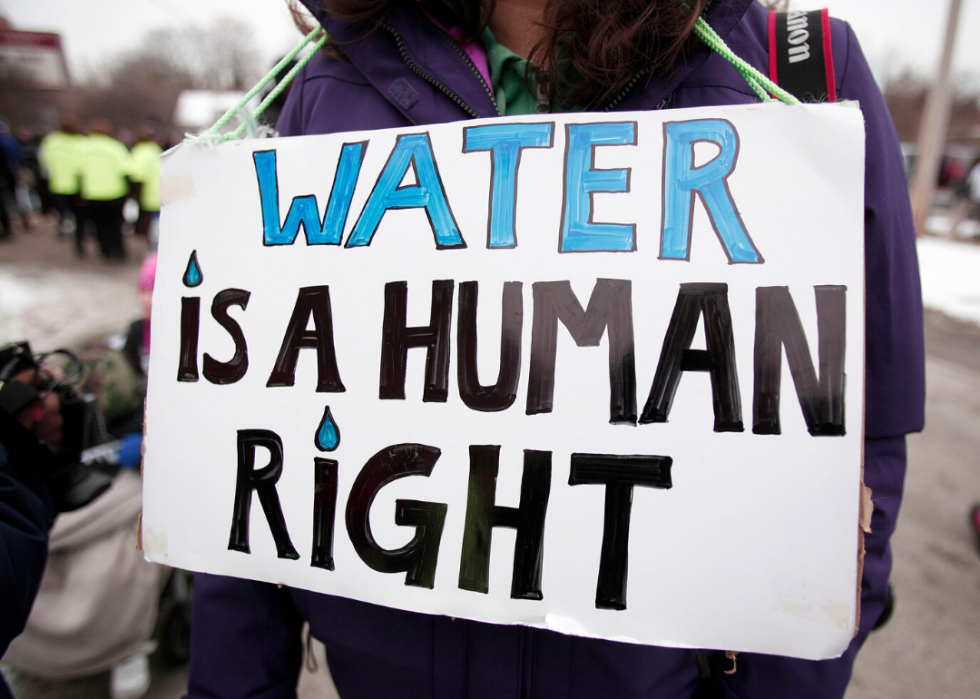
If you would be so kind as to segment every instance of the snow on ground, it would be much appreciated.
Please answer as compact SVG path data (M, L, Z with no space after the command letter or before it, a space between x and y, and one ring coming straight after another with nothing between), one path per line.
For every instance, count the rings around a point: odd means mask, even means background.
M980 246L970 243L931 237L923 237L918 240L918 253L924 306L940 311L954 318L980 324Z
M82 341L120 331L140 315L136 294L136 270L111 269L69 270L41 264L0 264L0 344L28 339L35 351L48 351L61 347L77 346Z

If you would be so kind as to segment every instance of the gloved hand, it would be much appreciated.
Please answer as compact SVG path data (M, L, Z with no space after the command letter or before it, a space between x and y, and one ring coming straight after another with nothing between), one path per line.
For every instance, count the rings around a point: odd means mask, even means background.
M127 469L133 468L140 463L142 455L142 449L143 435L139 433L132 433L123 436L119 441L119 448L117 454L117 462L120 468Z

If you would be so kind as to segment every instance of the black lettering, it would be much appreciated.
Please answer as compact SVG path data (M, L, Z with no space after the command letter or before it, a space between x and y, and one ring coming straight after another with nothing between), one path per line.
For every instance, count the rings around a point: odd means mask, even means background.
M252 491L256 491L276 545L279 558L298 560L299 555L291 543L277 492L276 485L281 475L283 463L283 448L281 439L276 433L266 430L251 429L237 431L237 444L238 464L233 519L228 549L250 554L249 539L249 522ZM255 452L258 447L266 449L270 456L269 464L261 469L255 469Z
M198 364L197 359L199 339L200 319L200 297L181 297L180 343L179 363L177 380L181 382L195 382L199 380Z
M598 279L592 293L587 310L583 310L568 281L533 283L534 306L529 383L526 410L527 415L552 412L553 407L558 321L563 323L579 348L599 346L604 331L608 328L609 348L610 424L636 424L636 386L631 294L631 282L627 280Z
M658 365L649 396L640 419L641 424L666 423L683 371L702 371L710 373L713 403L715 432L742 432L743 428L731 317L727 295L727 283L690 283L680 285L680 289L665 337ZM692 350L691 345L701 316L704 320L706 350Z
M489 412L501 411L510 407L516 400L521 364L521 346L523 323L523 299L521 282L506 282L503 287L500 359L497 381L494 385L487 387L480 384L477 363L477 326L478 282L463 282L460 287L459 318L457 334L458 352L458 382L460 395L465 405L474 410Z
M315 457L314 462L315 477L313 539L311 566L334 571L333 550L333 540L338 484L338 461Z
M525 450L520 502L519 508L495 506L497 476L499 468L499 446L470 446L470 469L467 504L458 586L462 589L488 594L489 563L493 527L505 527L517 529L512 576L511 598L517 599L542 600L541 581L543 561L543 535L551 482L551 452Z
M229 306L237 306L245 310L250 297L250 292L239 289L225 289L217 294L212 302L211 311L212 316L231 336L235 345L235 353L229 362L219 362L205 352L203 359L203 374L209 382L219 385L233 384L245 376L249 364L245 338L239 323L229 316L228 311Z
M374 500L381 488L397 479L414 475L429 476L442 452L438 448L417 444L401 444L385 448L373 456L358 474L350 493L346 513L346 521L349 537L360 558L371 568L382 573L406 573L405 585L433 589L438 554L447 508L446 504L396 499L395 523L400 526L415 526L415 535L409 543L395 550L383 550L374 539L370 524L369 513Z
M625 610L626 606L629 537L633 491L634 486L668 489L672 487L670 471L672 463L671 456L627 456L596 454L572 454L569 485L605 485L604 524L595 605L596 609Z
M451 343L451 316L454 288L454 280L438 280L432 282L432 299L429 326L407 327L407 281L386 283L380 377L379 398L383 400L404 400L408 349L415 347L423 347L427 349L423 402L446 402L448 397L448 378Z
M845 435L844 370L846 343L846 287L837 285L814 286L817 310L819 379L815 373L808 343L795 305L787 287L758 287L756 295L756 328L754 356L753 434L780 434L780 399L782 352L783 346L800 404L809 433L814 436L841 436Z
M267 387L291 386L295 385L295 374L300 348L316 348L318 379L316 392L340 393L346 390L339 375L335 351L330 298L328 285L300 288L276 363L267 383ZM312 331L306 329L312 316L314 327Z

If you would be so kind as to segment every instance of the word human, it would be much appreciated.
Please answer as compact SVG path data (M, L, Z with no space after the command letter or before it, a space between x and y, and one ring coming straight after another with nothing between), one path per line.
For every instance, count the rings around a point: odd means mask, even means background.
M739 214L728 185L739 152L739 137L733 125L723 118L664 123L663 131L663 177L660 258L686 261L690 258L691 220L696 199L701 199L730 263L763 263L763 259L752 241ZM630 122L566 124L565 149L559 252L636 252L636 224L594 222L594 195L630 192L631 168L597 169L594 165L597 148L636 145L638 124ZM349 248L370 246L384 214L393 209L425 209L438 250L450 250L468 247L456 220L438 168L428 133L400 134L343 246ZM369 141L343 144L323 216L316 195L293 196L283 220L281 216L278 165L275 149L252 153L261 204L263 243L267 246L294 245L301 226L308 245L341 245L358 181L371 177L361 171ZM489 153L492 166L486 248L517 248L516 226L519 165L524 150L554 148L554 122L493 124L463 128L463 153ZM716 145L720 151L710 162L695 167L694 145L707 142ZM412 174L415 184L402 184Z

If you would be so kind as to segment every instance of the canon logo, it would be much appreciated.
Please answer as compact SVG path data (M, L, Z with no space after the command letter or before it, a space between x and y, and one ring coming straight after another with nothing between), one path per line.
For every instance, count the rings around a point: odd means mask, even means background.
M802 11L792 11L787 13L787 27L789 48L788 53L788 59L790 63L796 63L804 61L810 58L809 45L807 41L809 37L807 12Z

